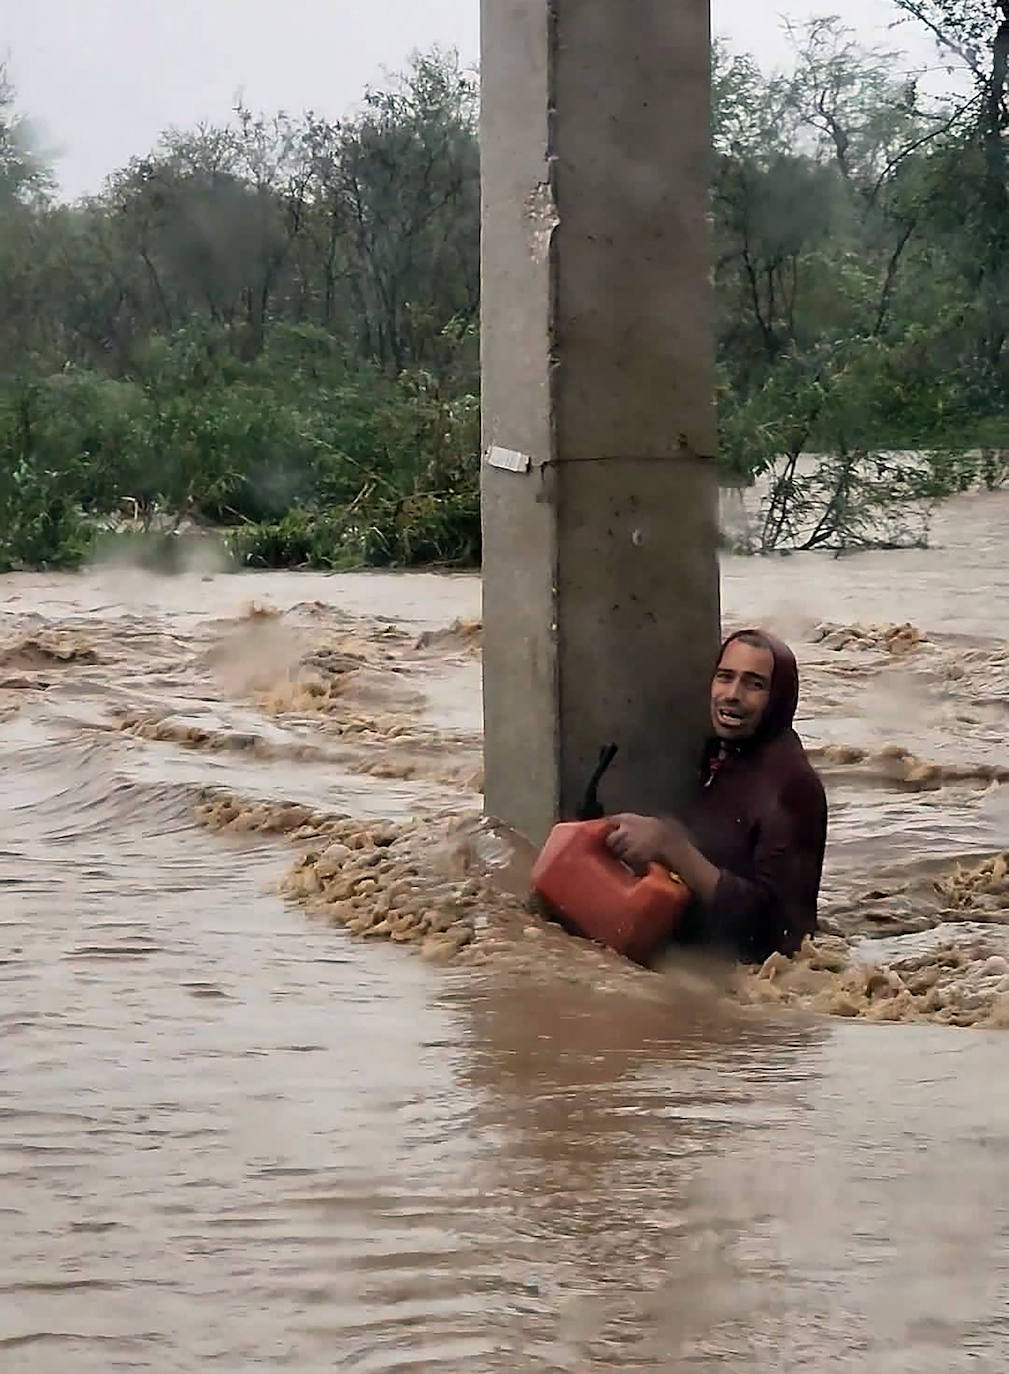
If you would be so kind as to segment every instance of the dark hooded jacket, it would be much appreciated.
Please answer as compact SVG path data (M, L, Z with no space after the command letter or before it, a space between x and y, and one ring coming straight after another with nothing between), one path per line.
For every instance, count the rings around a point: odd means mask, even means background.
M816 928L818 896L827 829L827 806L823 785L809 762L792 724L798 703L798 671L794 655L786 645L760 630L774 655L774 666L768 706L756 735L729 747L716 739L706 746L697 791L684 817L697 848L722 874L710 903L695 902L682 929L682 941L719 945L747 962L760 962L776 950L791 955ZM724 642L719 659L730 642L746 631L739 631Z

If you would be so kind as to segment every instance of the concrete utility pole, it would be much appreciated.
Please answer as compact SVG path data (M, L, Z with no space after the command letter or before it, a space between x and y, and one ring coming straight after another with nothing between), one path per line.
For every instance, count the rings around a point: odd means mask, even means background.
M707 208L709 179L709 0L482 0L484 680L486 809L538 843L559 815L571 816L603 745L614 740L622 750L602 790L607 809L662 810L675 806L696 762L704 724L706 691L718 630L717 511Z

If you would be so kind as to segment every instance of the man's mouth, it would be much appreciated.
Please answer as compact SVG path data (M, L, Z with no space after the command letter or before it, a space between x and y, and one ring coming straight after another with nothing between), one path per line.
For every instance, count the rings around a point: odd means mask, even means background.
M729 729L738 728L745 723L745 717L743 713L730 707L718 706L716 710L716 715L719 723Z

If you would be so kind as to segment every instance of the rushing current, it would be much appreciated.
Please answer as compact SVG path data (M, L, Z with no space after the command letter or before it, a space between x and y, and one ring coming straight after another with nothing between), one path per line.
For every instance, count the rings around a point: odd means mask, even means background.
M480 807L479 581L462 575L233 575L205 566L169 578L120 567L1 578L0 729L7 802L2 815L0 1360L4 1374L141 1370L454 1371L673 1371L948 1374L1009 1369L1009 990L1009 747L1009 574L1003 553L1009 495L958 497L939 513L929 550L723 562L725 621L761 621L796 645L805 684L799 726L827 780L832 810L821 955L723 987L702 971L633 975L518 911L476 913L458 958L421 958L411 939L357 939L289 876L323 817L437 828Z

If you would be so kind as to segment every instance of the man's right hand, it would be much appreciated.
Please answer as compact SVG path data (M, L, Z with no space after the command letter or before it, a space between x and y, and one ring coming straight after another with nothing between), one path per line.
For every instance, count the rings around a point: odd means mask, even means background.
M668 833L665 823L655 818L625 813L610 817L613 828L607 836L606 842L611 851L626 864L637 872L645 872L650 864L664 862L666 844Z

